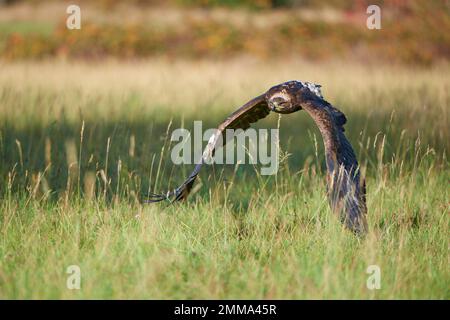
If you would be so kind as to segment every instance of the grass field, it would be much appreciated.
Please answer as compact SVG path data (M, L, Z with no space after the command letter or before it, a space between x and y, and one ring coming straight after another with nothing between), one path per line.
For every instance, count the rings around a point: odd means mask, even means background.
M0 298L151 298L246 298L253 299L308 298L367 299L450 298L449 247L449 187L450 173L448 164L450 92L449 65L420 69L336 62L313 64L296 61L265 63L243 59L226 62L171 62L160 60L120 63L19 62L0 65ZM204 120L203 128L213 128L237 107L273 85L292 78L322 83L324 96L347 115L346 133L353 145L367 180L369 235L360 240L344 229L330 211L325 195L323 147L318 130L305 112L284 116L273 115L257 124L259 128L276 128L280 119L282 161L278 175L261 177L253 165L207 167L201 175L199 187L188 203L174 206L139 204L148 191L165 191L184 180L191 166L172 166L170 159L170 132L179 127L191 128L194 120ZM69 265L79 265L81 272L81 290L69 290L66 286ZM369 265L379 265L381 272L381 290L369 290L366 285Z

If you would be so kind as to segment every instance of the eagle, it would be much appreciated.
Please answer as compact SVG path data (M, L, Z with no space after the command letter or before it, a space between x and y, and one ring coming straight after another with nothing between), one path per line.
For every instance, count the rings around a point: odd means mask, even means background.
M265 92L249 101L230 115L224 122L220 124L205 148L201 159L187 179L177 188L164 194L157 194L151 193L147 202L151 203L166 200L173 202L185 200L189 194L200 171L203 164L208 163L213 155L215 150L222 143L221 134L228 129L248 129L252 123L264 118L272 112L283 114L288 114L304 110L310 115L316 124L322 136L325 151L327 194L331 209L348 229L359 235L364 235L368 230L366 217L367 213L365 180L360 178L360 169L352 146L344 133L344 126L347 121L346 116L339 110L324 99L321 92L321 86L313 83L294 80L275 85Z

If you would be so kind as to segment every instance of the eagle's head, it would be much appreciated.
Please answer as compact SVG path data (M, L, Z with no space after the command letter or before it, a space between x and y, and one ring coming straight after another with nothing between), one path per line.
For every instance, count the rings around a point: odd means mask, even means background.
M297 81L289 81L273 87L268 90L266 94L266 99L271 110L277 113L281 113L286 114L295 112L301 110L300 102L304 99L302 93L306 89L308 93L312 93L316 96L322 99L323 97L320 89L322 85L314 84L314 83Z

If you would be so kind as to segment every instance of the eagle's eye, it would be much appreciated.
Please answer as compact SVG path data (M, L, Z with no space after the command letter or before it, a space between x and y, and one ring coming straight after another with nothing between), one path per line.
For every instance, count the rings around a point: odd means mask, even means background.
M291 108L291 101L288 96L282 95L273 95L269 100L269 106L272 111L277 112L281 112L286 111Z

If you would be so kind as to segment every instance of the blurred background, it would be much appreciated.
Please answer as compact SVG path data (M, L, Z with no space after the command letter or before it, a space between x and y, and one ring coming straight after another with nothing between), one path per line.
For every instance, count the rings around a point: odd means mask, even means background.
M384 61L399 63L429 65L437 61L447 60L450 53L450 34L446 31L450 29L449 2L445 0L422 1L392 0L377 1L361 0L350 1L340 0L242 0L130 0L62 1L2 0L0 8L0 57L10 60L56 57L83 59L104 59L108 57L127 59L154 57L164 57L170 59L223 59L245 55L264 59L291 56L317 61L341 58L364 61ZM82 21L82 32L66 29L66 9L69 4L76 4L81 7ZM373 31L366 28L367 6L377 3L382 9L382 29Z

